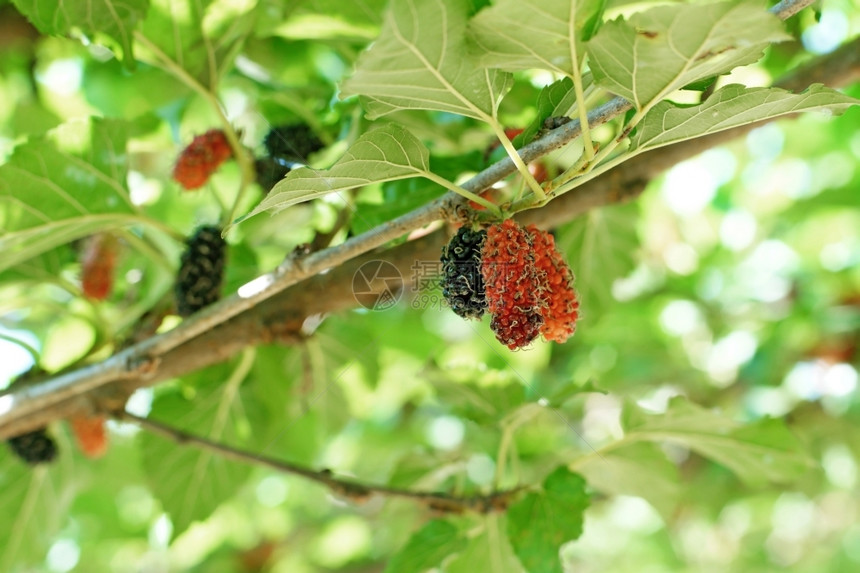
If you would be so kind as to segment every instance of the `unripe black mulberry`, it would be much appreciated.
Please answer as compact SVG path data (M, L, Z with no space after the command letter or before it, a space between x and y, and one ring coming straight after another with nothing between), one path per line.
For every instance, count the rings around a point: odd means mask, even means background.
M291 171L291 164L285 160L278 158L268 157L264 157L255 160L255 168L256 180L262 189L267 193L281 180Z
M306 163L309 155L323 148L324 144L314 133L308 125L299 123L278 126L271 129L264 139L264 144L269 154L273 158Z
M47 435L46 428L41 428L34 431L10 438L7 442L14 453L27 463L31 465L35 465L52 461L57 456L57 449L54 441Z
M180 316L186 317L220 299L220 289L223 278L226 255L226 244L221 235L220 229L213 226L201 226L186 243L186 249L181 258L181 263L175 287L175 295L177 311Z
M483 230L472 230L462 226L444 249L441 257L442 267L441 284L443 295L453 311L463 318L480 318L488 310L484 282L481 272L481 252L487 233Z

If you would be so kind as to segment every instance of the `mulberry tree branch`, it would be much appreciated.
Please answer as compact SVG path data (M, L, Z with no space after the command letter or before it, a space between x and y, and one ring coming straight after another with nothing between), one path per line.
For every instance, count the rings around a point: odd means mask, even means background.
M145 430L181 444L210 451L224 458L269 468L279 472L304 478L324 486L337 495L358 503L363 502L373 495L382 495L386 497L409 499L423 504L433 510L448 513L461 513L468 512L487 513L506 509L512 498L524 488L497 491L486 495L458 496L441 493L422 492L369 484L354 480L336 477L330 470L315 470L263 455L253 453L183 431L161 422L122 411L116 415L121 420L133 423Z
M0 395L0 438L17 435L86 409L116 409L133 389L225 360L250 344L295 340L301 337L301 326L306 317L354 306L350 285L356 266L368 259L362 255L404 235L440 219L456 219L464 201L458 196L450 193L440 199L340 244L302 257L289 258L275 272L259 277L260 291L243 296L234 295L199 312L171 331L146 339L98 363L92 364L27 384L17 385ZM752 125L666 147L639 156L553 202L553 208L522 213L522 219L546 227L555 226L593 208L635 197L652 177L673 163L756 127ZM835 52L819 58L778 85L792 89L805 88L813 79L836 87L856 80L860 64L860 40L854 40ZM387 250L385 258L396 263L405 277L416 259L436 258L446 236L438 232ZM581 134L578 120L574 120L520 150L521 156L527 163L558 148ZM462 187L477 193L515 171L513 163L507 157L464 183ZM589 125L603 124L630 108L629 102L616 98L589 113ZM806 0L779 3L772 12L784 4L795 7ZM331 296L320 296L326 288Z

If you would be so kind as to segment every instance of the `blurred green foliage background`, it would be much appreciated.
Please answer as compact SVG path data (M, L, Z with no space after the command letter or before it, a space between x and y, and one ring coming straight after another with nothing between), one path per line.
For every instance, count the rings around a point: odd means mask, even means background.
M860 109L836 118L810 114L757 129L746 137L678 165L656 180L636 203L598 209L556 230L576 277L584 314L575 337L566 345L541 344L513 354L494 341L487 323L466 323L440 307L414 308L406 298L387 312L349 311L328 317L316 333L298 346L258 347L229 362L134 394L128 409L243 448L373 483L471 493L538 481L562 463L585 476L592 498L581 539L563 547L562 559L570 571L758 571L846 572L860 569L860 402L857 391L860 336ZM300 479L233 462L112 422L110 453L99 461L82 458L63 424L51 428L63 452L57 464L34 471L0 450L0 571L140 572L377 572L433 514L410 501L374 498L358 507ZM128 140L125 184L143 219L119 234L124 244L115 290L107 302L93 303L80 296L78 243L68 242L0 272L0 385L34 364L52 372L85 357L106 356L137 319L169 295L181 245L171 236L217 220L221 203L229 203L240 175L234 163L223 166L206 192L183 194L169 176L176 154L193 136L218 125L209 103L144 56L132 72L101 44L39 35L6 2L0 6L0 164L24 144L45 137L69 153L98 154L89 136L106 129L119 129ZM336 90L362 48L378 33L384 3L211 1L200 20L198 3L153 0L141 29L150 38L176 32L176 56L189 73L207 83L215 79L228 116L257 154L270 125L306 121L330 144L313 165L329 165L367 125L356 99L339 101ZM338 204L318 201L240 225L231 236L228 292L278 264L286 252L332 226ZM738 71L735 79L761 86L817 54L827 53L860 31L860 4L855 0L830 0L788 22L802 42L775 46L761 63ZM435 164L461 174L480 171L493 134L475 120L428 112L401 112L395 117L430 147ZM428 183L409 181L373 186L360 192L350 230L359 233L442 193ZM516 572L506 540L497 539L505 517L456 516L448 521L473 536L444 571L482 570L485 563ZM505 124L520 128L532 119L539 89L553 78L523 72L501 107ZM205 38L218 56L214 69L198 49ZM497 479L500 450L508 471ZM257 188L248 196L248 207L262 196Z

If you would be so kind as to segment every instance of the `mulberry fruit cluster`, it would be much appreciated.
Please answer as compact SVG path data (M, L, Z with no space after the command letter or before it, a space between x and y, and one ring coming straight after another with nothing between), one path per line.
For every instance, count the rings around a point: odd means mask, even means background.
M483 277L481 271L482 248L488 233L482 230L474 231L462 226L443 250L441 258L442 266L442 276L441 285L443 294L452 310L458 315L464 318L480 318L488 309Z
M11 438L7 442L14 453L24 461L31 465L36 465L50 462L57 456L57 448L55 443L47 434L46 428L41 428L34 431Z
M214 129L196 137L181 153L173 169L173 179L179 183L185 190L192 190L202 187L221 164L232 157L233 151L226 136L222 130Z
M525 347L541 334L546 340L562 343L574 334L579 312L578 300L572 285L574 275L556 248L554 237L532 225L525 229L509 219L484 231L477 231L461 228L444 250L442 256L443 269L442 282L443 294L454 312L465 318L480 318L485 311L491 314L491 327L498 340L513 350Z
M174 293L176 302L177 311L180 316L186 317L218 300L225 267L227 247L219 228L214 226L202 226L186 241L186 249L181 258L181 262Z

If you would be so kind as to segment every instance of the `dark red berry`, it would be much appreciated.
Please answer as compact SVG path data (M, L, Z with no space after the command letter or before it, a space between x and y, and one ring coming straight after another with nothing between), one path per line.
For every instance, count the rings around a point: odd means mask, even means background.
M118 246L116 239L111 235L104 232L91 236L87 239L81 254L81 284L83 293L86 297L96 300L105 300L110 294L113 288Z
M491 327L498 340L513 350L526 346L538 336L543 320L540 307L543 303L540 298L541 287L531 243L531 235L512 220L489 227L482 251L482 273L485 285L488 309L492 316Z
M579 316L579 303L572 285L574 278L571 270L555 246L555 238L549 233L540 230L533 224L526 229L532 235L532 243L535 255L535 264L541 280L541 298L544 302L541 311L544 321L540 331L545 340L563 343L574 334L577 320Z
M215 129L198 136L181 152L173 171L173 179L187 190L192 190L203 186L222 163L232 157L233 151L226 136L223 131Z

